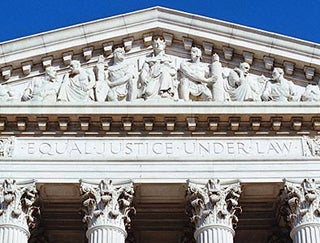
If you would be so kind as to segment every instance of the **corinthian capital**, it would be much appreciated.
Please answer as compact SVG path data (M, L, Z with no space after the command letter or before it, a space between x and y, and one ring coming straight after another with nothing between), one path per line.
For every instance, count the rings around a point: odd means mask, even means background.
M37 220L40 213L39 207L33 206L38 196L36 188L34 181L29 181L19 182L19 183L14 180L9 179L5 179L0 187L0 225L9 224L24 228L27 232L29 227L31 229L36 226Z
M221 225L226 226L231 228L237 224L238 220L237 214L241 212L241 208L238 204L238 200L240 196L241 192L241 187L239 182L235 183L227 184L223 184L218 180L209 180L205 185L203 184L188 182L188 187L186 196L187 202L186 212L190 216L191 220L195 225L197 229L205 226L212 225Z
M304 179L302 183L298 183L290 182L284 179L284 187L280 195L281 204L280 209L280 213L283 217L286 222L293 228L299 225L310 223L320 223L320 185L313 179Z
M119 184L113 184L111 180L103 180L99 183L93 183L81 181L80 188L83 200L83 209L84 213L83 222L87 223L89 228L96 226L107 225L112 226L119 227L123 229L130 226L131 220L129 216L129 213L136 210L131 206L132 203L134 191L132 182L130 182Z

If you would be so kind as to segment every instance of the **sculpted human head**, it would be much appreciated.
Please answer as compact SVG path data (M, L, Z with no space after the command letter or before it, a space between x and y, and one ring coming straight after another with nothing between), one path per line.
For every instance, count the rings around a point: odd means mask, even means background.
M115 49L113 53L114 55L114 61L117 62L122 62L124 60L125 56L125 52L124 48L119 47Z
M55 79L57 74L55 68L51 66L50 66L46 68L45 71L45 75L51 80Z
M278 81L279 81L282 76L283 78L284 72L282 68L274 68L272 74L272 76L273 80Z
M71 73L75 74L79 74L80 72L81 65L79 61L77 60L72 60L70 64Z
M192 47L191 50L191 60L194 61L200 58L201 58L202 54L201 48L200 50L198 47Z
M245 76L249 73L250 67L250 65L248 63L244 62L239 64L241 65L239 66L241 71L243 71Z
M214 53L212 57L212 60L215 61L220 61L220 58L218 54L216 53Z
M165 50L166 45L165 40L161 39L163 38L157 37L153 39L152 44L153 49L156 54L157 54Z

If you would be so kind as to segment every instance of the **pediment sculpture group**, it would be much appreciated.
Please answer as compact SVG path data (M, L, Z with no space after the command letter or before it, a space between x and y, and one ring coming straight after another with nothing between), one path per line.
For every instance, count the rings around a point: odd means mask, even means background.
M229 69L223 68L218 55L214 53L211 64L201 62L202 52L198 47L191 47L191 60L183 61L178 69L170 56L165 53L166 43L161 37L153 38L152 45L153 51L145 60L140 72L136 72L133 64L125 62L125 48L118 47L113 52L113 65L107 65L103 56L100 56L94 68L82 68L80 62L73 59L70 64L70 71L63 76L62 80L58 80L55 68L51 66L45 68L45 76L32 79L24 90L19 100L23 101L58 102L92 102L150 100L161 100L165 99L177 101L216 101L220 102L229 101L320 101L320 90L318 85L310 85L303 87L296 85L291 81L285 78L283 68L274 67L271 78L249 74L250 65L244 62L234 69ZM11 91L3 85L0 88L0 101L9 101L15 99Z

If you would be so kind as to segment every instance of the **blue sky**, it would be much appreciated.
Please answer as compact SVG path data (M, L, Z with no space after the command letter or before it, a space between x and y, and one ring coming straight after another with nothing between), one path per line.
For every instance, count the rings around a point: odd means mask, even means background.
M305 40L320 43L320 0L231 0L132 0L53 0L49 1L37 0L2 0L0 5L1 11L0 17L2 30L0 36L0 42L67 26L116 15L155 6L161 6L196 14L202 15L239 24L294 37Z

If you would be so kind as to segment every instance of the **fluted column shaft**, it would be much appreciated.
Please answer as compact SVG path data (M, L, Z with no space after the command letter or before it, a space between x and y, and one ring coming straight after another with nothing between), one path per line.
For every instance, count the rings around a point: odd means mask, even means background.
M187 192L187 204L186 213L190 216L191 222L195 223L196 230L194 234L194 237L198 243L233 243L233 239L235 234L233 227L238 221L236 214L242 211L238 204L238 198L240 197L241 189L239 182L223 184L218 180L209 180L207 184L204 184L189 182Z
M88 224L88 229L86 234L89 243L124 243L127 236L126 228L130 223L131 221L128 215L130 211L134 211L134 208L130 206L133 198L133 186L132 182L117 184L113 184L111 180L107 181L102 180L99 184L86 182L82 181L80 186L83 199L84 199L83 203L85 215L82 221Z
M19 227L15 225L7 225L3 224L5 225L0 225L0 242L7 243L27 243L30 236L30 235L29 231L23 228Z
M280 208L281 212L285 214L283 219L290 225L291 229L290 236L294 243L320 243L320 187L318 183L316 183L314 179L306 179L301 183L295 183L285 180L284 188L282 191Z
M209 226L196 230L196 231L194 235L197 242L198 243L232 243L233 241L234 235L235 233L233 229L229 227L221 225L207 225Z
M301 225L299 227L295 227L291 232L290 235L293 241L293 243L320 243L320 224L311 224L313 223L309 224Z
M126 238L127 234L122 228L111 226L103 225L104 226L100 226L92 227L87 230L87 234L88 242L91 243L124 243Z

